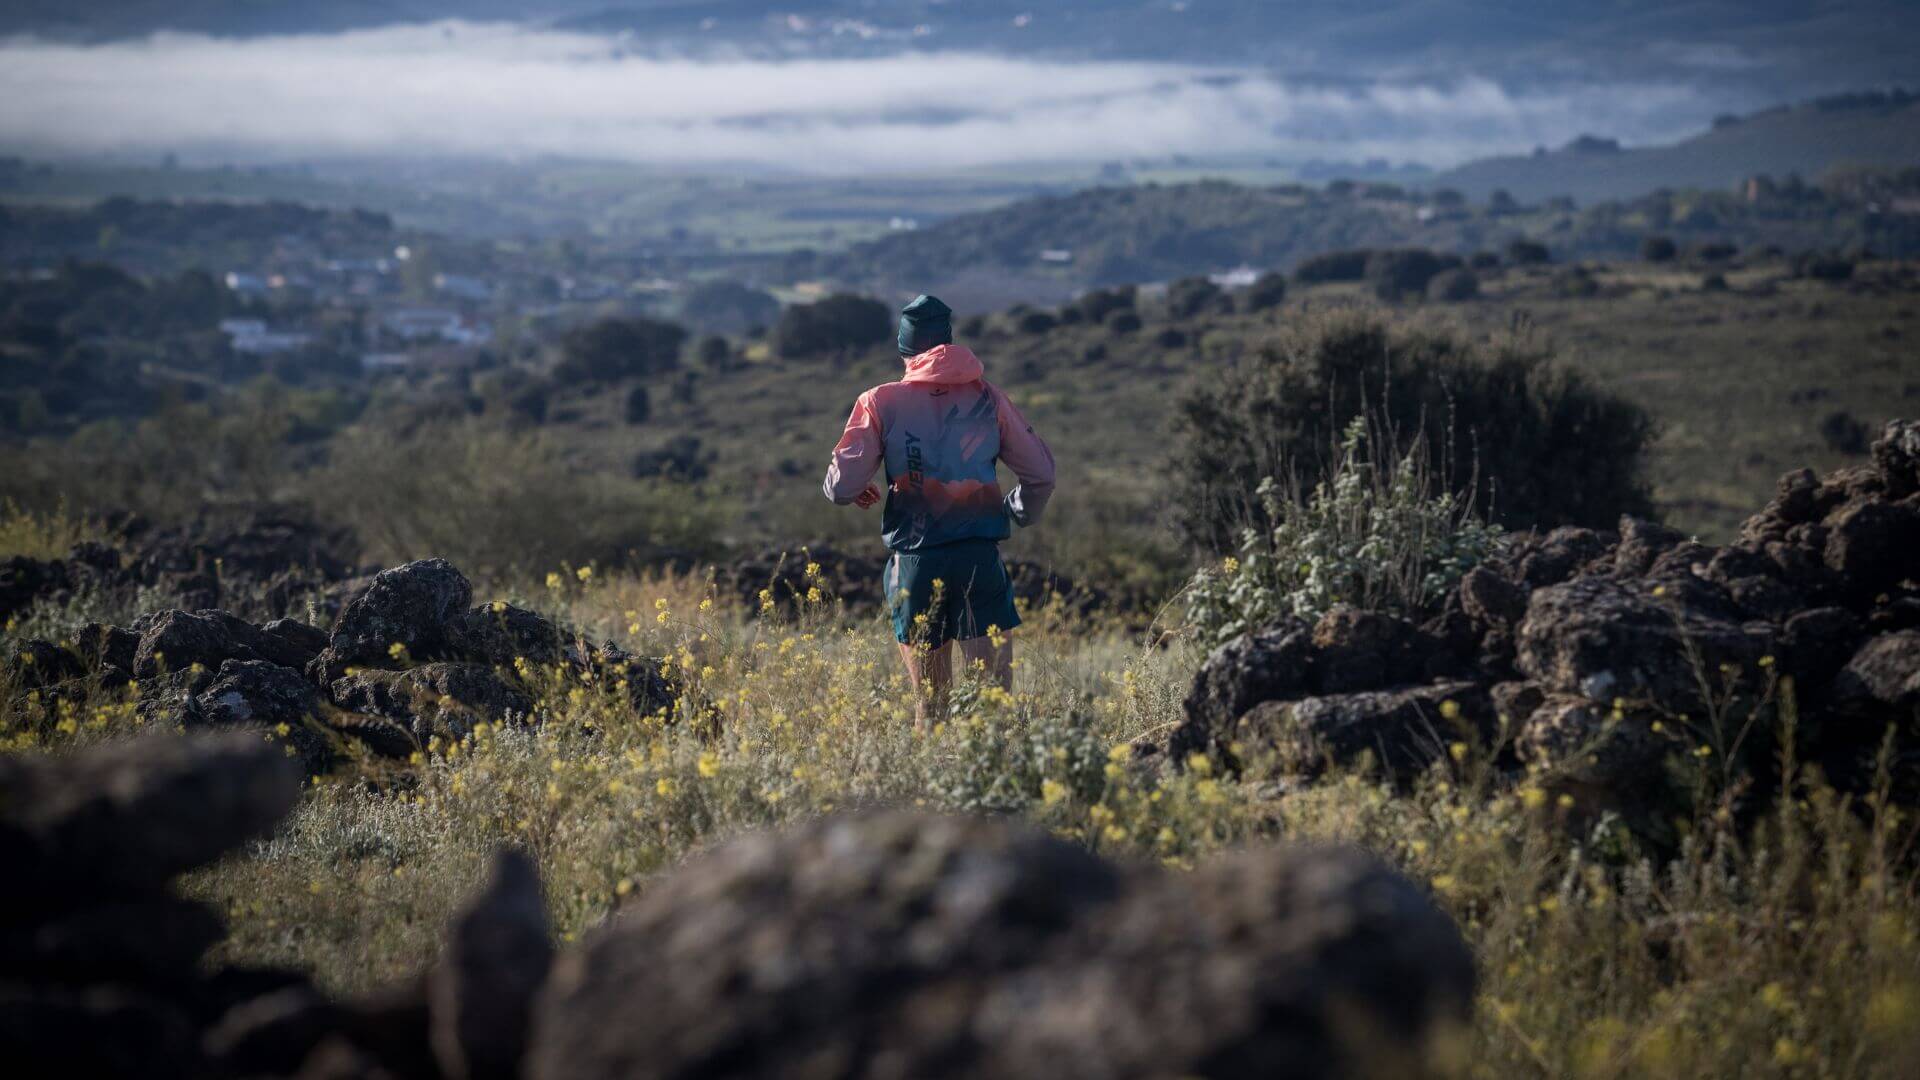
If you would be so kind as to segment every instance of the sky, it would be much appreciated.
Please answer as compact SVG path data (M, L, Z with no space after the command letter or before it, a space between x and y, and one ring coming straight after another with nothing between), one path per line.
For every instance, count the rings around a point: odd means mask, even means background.
M1683 83L1567 83L1519 92L1478 77L1307 85L1250 69L1125 61L1063 62L980 54L910 53L868 58L794 60L636 55L615 38L497 24L444 22L338 33L234 39L174 33L109 43L63 44L24 38L0 39L0 147L37 156L175 154L190 163L257 163L402 155L517 160L554 156L677 166L749 166L801 173L933 172L1035 163L1192 155L1251 155L1288 162L1380 158L1442 167L1493 153L1521 152L1593 131L1636 144L1670 141L1703 128L1715 108Z

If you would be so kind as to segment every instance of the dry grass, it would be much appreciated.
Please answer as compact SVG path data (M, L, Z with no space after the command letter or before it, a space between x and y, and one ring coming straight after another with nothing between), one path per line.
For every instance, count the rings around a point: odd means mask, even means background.
M1445 1070L1467 1076L1773 1077L1906 1075L1920 1042L1920 898L1915 897L1911 819L1873 801L1850 805L1804 774L1767 820L1743 832L1706 814L1690 824L1680 856L1664 865L1590 849L1566 829L1572 813L1532 788L1497 784L1481 752L1465 747L1406 793L1356 773L1292 791L1218 775L1203 759L1175 779L1156 779L1135 768L1123 749L1128 738L1173 721L1196 657L1187 644L1147 649L1119 633L1041 615L1022 630L1015 694L973 684L957 691L954 717L925 736L913 733L911 700L882 624L814 604L791 621L733 608L698 578L613 576L570 570L493 590L669 662L689 686L688 704L671 716L640 717L605 691L551 683L537 728L501 727L431 751L409 767L371 765L318 782L275 840L190 878L188 890L227 909L234 929L224 959L308 965L328 986L351 991L404 975L428 961L449 911L478 879L494 844L522 843L539 858L559 933L571 940L684 858L735 833L876 802L1013 813L1111 856L1184 866L1228 845L1303 839L1364 844L1427 884L1464 927L1484 975L1476 1026ZM0 732L16 749L111 738L136 726L128 708L105 695L65 712L8 692Z

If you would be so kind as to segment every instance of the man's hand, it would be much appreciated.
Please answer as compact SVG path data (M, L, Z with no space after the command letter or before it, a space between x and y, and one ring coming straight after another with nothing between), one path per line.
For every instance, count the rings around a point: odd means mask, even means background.
M882 499L882 494L877 485L870 483L854 500L854 505L862 509L870 508Z

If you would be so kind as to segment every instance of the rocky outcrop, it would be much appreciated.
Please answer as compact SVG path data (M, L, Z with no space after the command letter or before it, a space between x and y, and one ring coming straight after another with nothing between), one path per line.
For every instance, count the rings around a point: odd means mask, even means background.
M1367 754L1392 777L1405 779L1435 760L1437 701L1451 700L1467 736L1509 733L1499 759L1589 806L1618 807L1645 825L1674 792L1662 788L1669 754L1696 751L1704 740L1694 726L1709 709L1751 709L1773 679L1792 677L1803 759L1823 762L1834 779L1871 775L1853 764L1872 755L1892 729L1897 786L1920 787L1920 421L1895 421L1873 445L1872 465L1840 470L1823 480L1807 469L1782 476L1773 500L1743 525L1738 543L1712 548L1654 524L1625 518L1613 534L1569 527L1516 539L1500 557L1467 573L1431 622L1418 626L1377 613L1332 612L1311 629L1289 620L1216 648L1195 677L1182 723L1159 746L1176 767L1195 751L1217 754L1236 767L1255 761L1290 774L1311 776L1328 764L1351 765ZM1771 723L1739 746L1755 769L1764 769L1773 748Z
M87 626L72 643L29 641L16 644L7 659L11 685L27 691L84 698L97 680L111 686L139 679L138 715L144 722L189 727L251 728L267 734L310 775L322 773L357 749L382 757L407 757L436 737L460 739L481 723L536 721L532 680L570 679L626 701L635 711L651 716L673 708L678 690L660 672L660 661L633 655L610 643L594 645L527 610L498 602L473 607L471 585L445 560L423 560L382 572L346 608L330 633L289 618L256 625L225 611L168 610L141 616L128 628Z
M1371 858L1349 850L1268 848L1227 856L1183 875L1111 865L1078 848L1011 822L893 812L827 819L780 834L752 835L685 866L622 912L611 927L559 960L536 1006L527 1074L539 1078L721 1075L962 1076L1354 1075L1393 1052L1410 1058L1435 1028L1467 1018L1474 984L1472 962L1457 931L1418 889Z

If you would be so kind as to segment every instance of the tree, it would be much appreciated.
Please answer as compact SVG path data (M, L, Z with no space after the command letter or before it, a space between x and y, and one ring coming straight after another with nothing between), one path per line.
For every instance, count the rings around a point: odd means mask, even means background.
M1284 302L1287 290L1285 274L1271 271L1261 275L1242 295L1241 302L1247 312L1258 312L1277 307Z
M1649 235L1642 240L1640 247L1641 258L1648 262L1661 263L1673 260L1678 254L1677 244L1669 237L1664 235Z
M562 359L555 372L556 377L567 382L601 382L668 371L678 366L680 350L686 338L686 331L678 325L645 318L616 318L599 320L568 332L562 340Z
M780 303L771 294L730 280L718 280L697 284L690 289L680 303L680 316L689 325L702 332L742 334L753 328L771 325L780 315Z
M873 299L850 294L835 294L813 304L792 305L783 312L773 331L773 346L781 356L804 357L851 349L864 349L886 341L892 328L892 316L887 306Z

